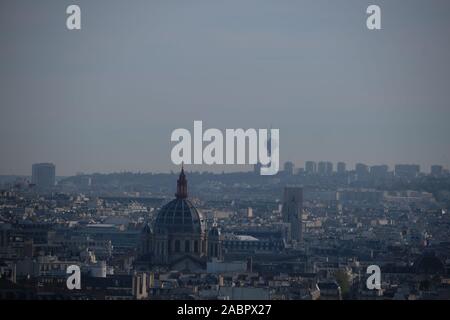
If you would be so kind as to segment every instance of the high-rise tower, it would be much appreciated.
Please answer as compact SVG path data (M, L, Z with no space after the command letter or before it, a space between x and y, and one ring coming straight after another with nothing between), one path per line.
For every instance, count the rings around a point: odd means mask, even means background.
M36 185L40 188L50 188L54 187L55 183L55 165L51 163L39 163L37 164L33 164L32 169L32 183Z
M284 222L290 224L290 236L288 240L291 240L299 242L302 240L302 222L303 200L303 189L299 187L286 187L284 190L284 198L282 212L282 218Z

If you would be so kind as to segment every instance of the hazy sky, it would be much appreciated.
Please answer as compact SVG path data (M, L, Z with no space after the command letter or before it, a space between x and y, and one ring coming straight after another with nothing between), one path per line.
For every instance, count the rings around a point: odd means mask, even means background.
M0 174L30 174L32 163L48 161L56 164L58 176L79 172L146 171L167 171L175 168L170 161L170 133L177 128L192 129L194 120L202 120L206 128L280 128L280 161L292 160L300 167L307 160L346 161L351 168L356 161L370 164L419 163L427 170L431 163L450 165L450 0L349 1L287 0L122 1L0 0ZM369 4L379 4L382 10L382 31L369 31L366 27L366 9ZM82 11L82 31L66 30L66 7L71 4L79 4Z

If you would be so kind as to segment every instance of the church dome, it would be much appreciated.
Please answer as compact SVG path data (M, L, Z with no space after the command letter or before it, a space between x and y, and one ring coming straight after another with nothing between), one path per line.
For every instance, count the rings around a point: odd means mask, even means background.
M202 233L204 229L203 226L203 217L188 199L178 199L173 200L161 208L155 220L154 228L157 233L162 233L166 232L171 233Z
M183 167L177 182L177 189L176 198L162 207L158 213L154 223L154 229L156 233L194 233L199 234L204 232L204 223L203 216L187 198L187 180L184 173Z

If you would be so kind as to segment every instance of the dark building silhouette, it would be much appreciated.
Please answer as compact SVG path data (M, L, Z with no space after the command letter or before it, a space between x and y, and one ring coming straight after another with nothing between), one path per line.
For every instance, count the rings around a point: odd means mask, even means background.
M55 165L51 163L39 163L37 164L33 164L32 169L32 184L33 184L40 188L50 188L54 186L55 184Z
M220 230L215 224L208 232L203 215L197 209L188 198L187 180L183 168L182 169L177 184L176 198L165 205L161 208L157 215L152 228L148 225L145 226L142 232L141 255L154 265L165 265L172 269L180 270L185 269L192 270L205 268L207 260L213 258L222 259L222 243Z

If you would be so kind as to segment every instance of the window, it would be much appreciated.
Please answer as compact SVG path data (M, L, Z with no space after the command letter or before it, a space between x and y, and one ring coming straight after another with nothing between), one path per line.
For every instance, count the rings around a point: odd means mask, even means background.
M180 242L179 240L175 240L175 252L180 252Z
M199 249L198 251L199 248L198 247L198 242L196 239L194 242L194 252L197 253L198 253Z
M185 240L185 252L190 252L190 242L189 240Z

